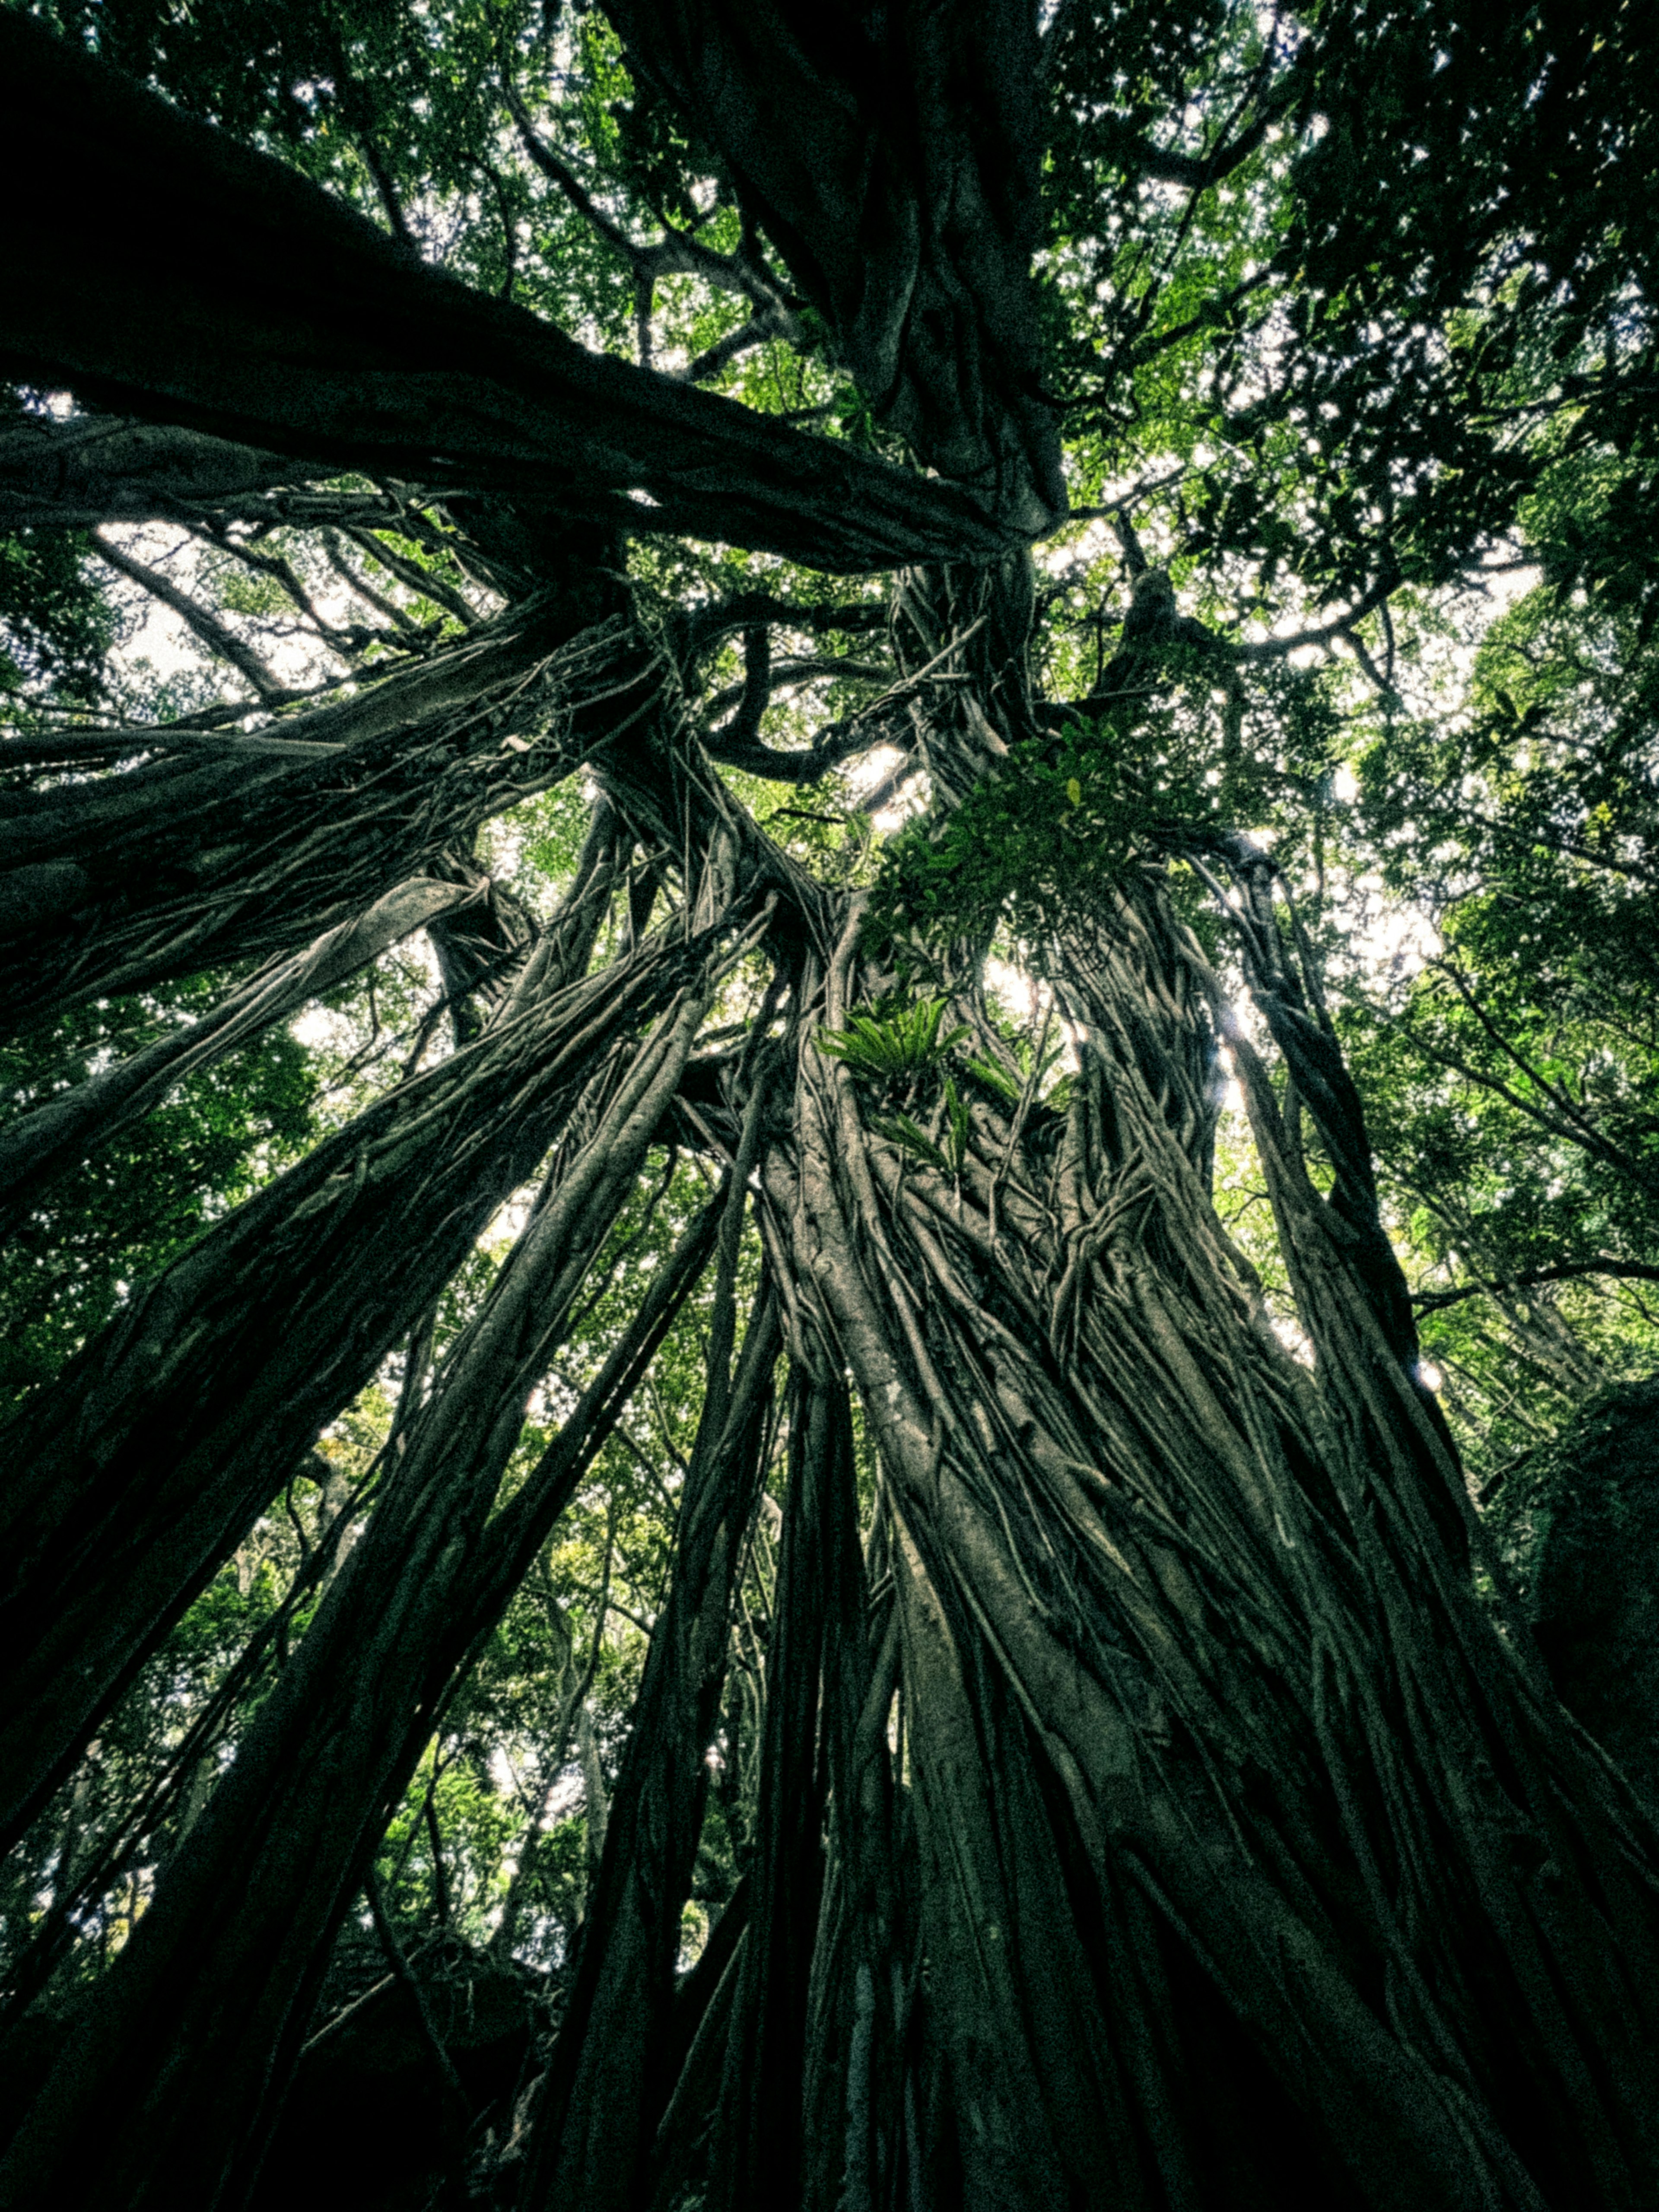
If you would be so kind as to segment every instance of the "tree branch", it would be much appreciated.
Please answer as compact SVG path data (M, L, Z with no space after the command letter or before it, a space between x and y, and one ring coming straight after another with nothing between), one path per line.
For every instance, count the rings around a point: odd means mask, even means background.
M1346 613L1328 623L1282 637L1244 644L1217 640L1218 646L1237 660L1252 661L1277 658L1306 646L1324 644L1335 640L1346 640L1354 625L1384 602L1398 581L1391 563Z
M482 617L455 587L390 550L380 536L348 524L343 533L364 552L412 591L444 608L469 629L477 628Z
M337 531L328 529L321 532L325 559L350 589L369 605L387 617L404 635L404 643L412 643L416 639L429 642L425 629L404 608L379 592L352 568L343 554ZM362 542L356 533L352 533L354 544Z
M738 706L731 723L713 734L720 743L741 750L754 747L758 742L760 725L770 700L771 681L770 632L766 625L757 625L744 631L744 678Z
M660 240L648 246L635 243L619 224L599 207L579 178L541 138L511 78L503 78L505 96L522 143L531 159L603 240L628 261L639 283L647 290L664 274L699 275L718 287L748 297L755 311L750 323L762 327L762 334L798 340L802 333L787 295L765 270L746 235L744 250L731 256L719 254L684 233L667 228ZM641 362L648 360L648 350L642 348Z
M270 708L288 702L294 695L272 677L257 653L216 617L161 574L111 544L101 531L94 533L99 557L122 576L137 584L177 614L204 645L241 673L252 686L262 705Z
M339 629L325 617L289 562L281 556L264 551L247 542L231 538L226 524L206 523L195 526L202 541L227 554L256 573L270 576L277 582L301 614L312 623L326 645L343 657L349 657L375 641L393 641L359 624L349 631Z
M721 638L763 622L810 634L836 630L859 632L885 629L890 617L884 603L867 601L846 604L825 600L801 605L766 592L738 593L732 598L694 611L685 620L684 635L686 653L695 654Z
M373 224L282 163L198 122L15 10L0 10L0 186L32 219L0 228L0 353L8 376L192 426L267 452L283 449L322 470L507 491L514 499L621 529L695 534L844 574L928 560L999 561L1047 524L995 482L977 489L902 468L837 441L808 435L709 392L593 352L523 309L426 267ZM112 225L108 209L130 202L136 188L170 210L166 224Z
M782 660L774 664L770 682L774 691L815 680L854 679L889 683L895 674L890 666L848 657L818 656ZM744 684L726 686L707 701L706 710L711 716L725 713L737 706L744 695Z
M1524 1272L1503 1279L1474 1282L1449 1291L1412 1293L1412 1304L1422 1313L1436 1312L1474 1297L1595 1276L1659 1282L1659 1266L1601 1257L1589 1261L1560 1264Z
M418 248L386 167L372 135L366 129L355 133L357 146L376 189L393 237L412 253L418 253Z
M786 335L778 327L775 319L769 315L753 315L693 360L683 373L684 380L697 385L716 377L734 358L775 337Z

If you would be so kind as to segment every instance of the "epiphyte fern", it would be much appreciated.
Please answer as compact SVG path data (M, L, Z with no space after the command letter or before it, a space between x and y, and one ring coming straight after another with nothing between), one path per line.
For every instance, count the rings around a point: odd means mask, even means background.
M959 1179L968 1155L971 1127L969 1108L949 1076L944 1083L942 1113L936 1118L935 1133L931 1135L909 1117L902 1114L888 1118L871 1116L871 1126L876 1133L955 1180Z
M961 1024L946 1031L943 1027L947 1002L941 998L919 1000L910 1004L888 1000L849 1013L845 1030L821 1030L817 1041L820 1049L843 1060L854 1073L887 1084L911 1082L934 1066L969 1033Z
M1042 1083L1064 1051L1061 1043L1048 1042L1048 1027L1045 1022L1042 1035L1035 1043L1028 1036L1006 1039L1007 1050L1016 1065L1018 1074L1003 1063L981 1054L963 1054L963 1066L1006 1105L1017 1106L1024 1097L1042 1095Z

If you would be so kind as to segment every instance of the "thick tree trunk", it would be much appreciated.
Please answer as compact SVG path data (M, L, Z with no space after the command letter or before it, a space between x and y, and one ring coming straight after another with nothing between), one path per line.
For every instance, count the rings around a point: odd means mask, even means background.
M154 1902L0 2172L11 2200L141 2208L239 2203L252 2182L339 1922L361 1884L389 1812L412 1775L454 1673L491 1629L698 1272L713 1236L695 1228L570 1424L495 1523L486 1519L522 1426L525 1394L545 1372L583 1279L629 1194L680 1077L723 960L710 952L699 975L637 1048L619 1053L566 1142L571 1154L538 1204L477 1318L451 1354L371 1521L192 1832L163 1875ZM179 2070L177 2051L211 2052L211 2064Z
M0 1832L14 1838L72 1763L100 1715L227 1555L318 1432L367 1383L389 1348L425 1312L499 1204L535 1170L604 1051L662 1004L686 955L658 942L603 974L566 984L584 968L614 879L606 860L579 887L566 918L532 957L518 1000L477 1043L387 1095L177 1260L13 1419L5 1434L15 1474L4 1500L3 1644L10 1695L0 1731L6 1787Z
M635 70L663 88L721 155L750 210L785 255L795 280L834 334L838 352L872 403L928 463L1035 538L1046 534L1067 510L1054 406L1043 394L1029 263L1041 239L1040 180L1043 148L1037 15L1018 0L974 0L946 9L899 0L832 38L786 0L761 0L739 14L714 0L607 0ZM965 562L996 550L963 541L944 557Z
M624 1765L611 1800L603 1860L584 1915L577 1959L544 2090L523 2199L527 2211L577 2203L592 2212L627 2212L644 2181L657 2126L675 2087L666 2072L683 1908L690 1888L708 1777L705 1761L724 1679L733 1587L771 1449L773 1371L782 1343L775 1289L764 1280L732 1374L738 1239L759 1142L765 1087L763 1074L747 1103L723 1231L704 1410L679 1506L671 1590L654 1626Z
M392 741L376 699L21 807L1 846L0 923L43 969L16 1012L301 943L355 914L488 812L589 755L654 865L687 878L684 930L561 992L585 966L608 876L563 940L538 949L500 1019L432 1075L376 1107L146 1290L7 1441L24 1471L8 1529L20 1686L0 1730L21 1816L305 1446L457 1264L617 1054L641 1094L556 1187L448 1370L353 1558L209 1803L10 2160L14 2193L95 2205L234 2200L255 2160L331 1930L447 1687L512 1587L656 1337L649 1304L570 1431L489 1519L527 1382L622 1196L708 985L705 932L726 927L740 886L787 939L793 1116L765 1120L763 1081L717 1116L733 1155L722 1219L710 1382L655 1633L526 2176L528 2206L660 2211L702 2160L714 2202L1248 2212L1313 2197L1364 2212L1641 2212L1659 2198L1659 1838L1650 1811L1561 1714L1519 1626L1486 1610L1477 1530L1443 1425L1414 1374L1409 1309L1377 1213L1364 1125L1316 994L1284 954L1265 877L1249 854L1194 834L1245 889L1246 971L1289 1076L1290 1113L1238 1035L1232 1044L1312 1364L1291 1358L1209 1200L1216 1032L1228 1016L1197 945L1174 926L1155 874L1100 885L1098 910L1038 951L1079 1066L1063 1115L1006 1069L947 1118L900 1129L872 1080L814 1040L886 978L830 945L834 901L765 848L618 624L629 726L520 765L499 755L540 656L516 629L487 726L477 668ZM238 449L167 464L240 498L266 479L258 452L599 516L611 529L685 530L844 570L933 558L980 562L902 580L892 622L910 674L955 656L945 703L916 706L912 762L943 815L1020 742L1041 742L1024 665L1032 602L1025 540L1063 509L1030 277L1042 159L1036 19L1001 0L896 2L826 38L809 10L612 0L638 66L651 72L740 181L866 398L959 483L901 471L623 365L424 268L289 173L0 13L0 171L33 216L3 248L0 365L191 426ZM727 1648L732 1584L772 1443L770 1378L787 1333L802 1407L770 1653L760 1853L677 2021L674 1968ZM847 1531L849 1373L880 1465L867 1596ZM754 1177L768 1270L733 1375L738 1237ZM971 977L983 947L956 947L953 996L985 1057L1004 1051ZM1310 1110L1335 1173L1328 1200L1310 1181L1297 1116ZM1172 598L1138 591L1134 652L1176 624ZM112 755L82 732L30 755L47 770ZM137 235L107 221L137 179L152 219Z
M799 1279L820 1291L879 1443L897 1517L908 1735L916 1756L935 2014L970 2203L1049 2204L1132 2155L1152 2200L1197 2164L1200 2137L1172 2132L1158 2078L1122 2081L1114 2069L1171 2000L1176 2060L1231 2015L1302 2122L1311 2157L1375 2205L1639 2204L1655 2185L1650 1826L1480 1607L1445 1522L1457 1472L1314 1192L1296 1176L1258 1068L1244 1073L1317 1370L1309 1378L1275 1347L1210 1207L1197 1160L1207 1139L1198 1001L1168 963L1180 944L1138 894L1100 939L1072 947L1059 974L1080 1035L1081 1074L1051 1170L1033 1175L995 1116L980 1117L956 1187L870 1136L848 1070L803 1060L797 1219ZM1092 2122L1076 2136L1076 2098L1038 2095L1055 2077L1036 1995L1060 1969L1017 1893L1042 1874L1026 1845L1013 1889L1003 1831L1041 1834L1018 1807L1048 1802L1046 1854L1079 1923L1065 1939L1084 1989L1125 1944L1132 1979L1098 1997ZM1076 1897L1067 1832L1093 1871L1094 1899ZM1197 1996L1165 1995L1170 1942ZM850 939L825 1008L840 1025Z

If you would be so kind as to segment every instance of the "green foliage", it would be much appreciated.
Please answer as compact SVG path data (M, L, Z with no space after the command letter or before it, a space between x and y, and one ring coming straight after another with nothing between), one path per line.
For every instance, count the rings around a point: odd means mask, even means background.
M115 618L88 566L91 542L84 533L52 532L26 528L0 533L0 694L21 691L27 686L48 684L65 702L92 704L104 692L103 660L115 636Z
M843 1060L854 1073L884 1085L908 1087L938 1066L969 1031L962 1025L943 1029L948 1003L944 999L923 999L910 1002L897 998L850 1012L845 1031L822 1030L817 1040L820 1049Z
M1062 9L1042 193L1041 331L1075 501L1119 510L1213 642L1126 637L1128 563L1105 521L1078 520L1036 550L1036 727L964 799L884 840L861 812L860 763L805 791L722 769L724 787L796 864L836 890L875 878L867 943L888 948L903 985L817 1040L856 1080L871 1127L939 1176L962 1175L975 1110L1064 1109L1054 1046L972 1051L936 980L994 948L1041 975L1048 941L1145 858L1230 828L1268 840L1322 963L1342 1044L1365 1097L1392 1236L1425 1300L1568 1264L1659 1260L1659 961L1653 316L1654 21L1639 9L1571 11L1553 0L1484 12L1423 0L1270 15L1240 0ZM363 0L58 0L37 11L238 137L270 148L476 288L511 295L599 350L635 353L634 268L525 155L500 88L508 70L542 137L632 240L673 227L726 253L744 235L733 179L623 56L603 13L456 0L412 9ZM708 1310L694 1301L448 1712L387 1832L380 1863L397 1925L489 1942L520 1874L515 1955L556 1977L585 1902L590 1812L569 1701L581 1685L602 1784L615 1781L648 1632L662 1600L705 1377ZM407 947L301 1022L200 1078L43 1200L0 1262L0 1395L39 1383L150 1273L283 1162L404 1075L435 994L429 963ZM1589 1389L1659 1362L1659 1299L1641 1279L1581 1276L1424 1306L1423 1345L1477 1478L1539 1444ZM302 1475L192 1609L101 1736L98 1754L9 1873L9 1942L92 1839L137 1803L246 1643L270 1622L323 1522L325 1492ZM0 538L0 690L75 714L101 702L161 719L222 696L220 672L189 661L161 681L110 652L120 625L84 536L25 531ZM510 1496L599 1364L707 1188L696 1166L655 1157L526 1419L504 1490ZM750 1856L774 1562L759 1537L746 1570L697 1881L704 1907L727 1895ZM718 389L893 455L879 396L854 392L810 305L793 303L804 343L760 344L727 364ZM205 1005L207 982L84 1012L4 1051L0 1090L17 1110ZM629 584L663 626L718 598L759 589L808 607L832 587L779 562L641 534L626 550ZM577 777L487 826L476 858L535 913L552 910L587 823ZM1294 1344L1294 1306L1242 1117L1229 1111L1217 1146L1216 1200ZM739 294L679 274L658 282L653 337L659 365L695 358L748 316ZM400 1352L318 1445L339 1482L362 1475L386 1440L404 1368ZM205 592L240 635L274 634L292 615L274 580L207 554ZM438 1358L478 1310L513 1237L509 1207L447 1287L434 1322ZM766 741L799 747L872 693L842 678L768 708ZM88 1975L130 1929L174 1824L87 1923ZM1205 890L1176 874L1176 900L1234 981L1237 949ZM467 582L451 553L388 530L383 549L432 586ZM431 637L455 617L377 567L369 580ZM327 565L298 528L260 541L321 586ZM746 970L710 1027L746 1020L757 994ZM735 644L707 657L710 691L741 674ZM881 578L836 584L845 605L879 600ZM1503 605L1484 595L1520 562L1534 571ZM1317 641L1274 657L1271 636L1302 628ZM867 1508L876 1477L860 1413L860 1480ZM1346 618L1382 580L1389 608Z
M0 1252L0 1404L46 1378L120 1305L132 1283L158 1272L214 1220L291 1158L310 1139L317 1082L306 1052L280 1029L220 1063L187 1079L160 1107L95 1155L49 1185ZM0 1095L15 1112L49 1097L213 1002L217 979L206 978L153 999L81 1008L56 1024L0 1044Z
M951 1076L944 1079L933 1136L927 1133L909 1115L871 1116L871 1126L904 1150L953 1178L960 1175L967 1156L970 1129L969 1110ZM976 1069L989 1063L976 1062Z

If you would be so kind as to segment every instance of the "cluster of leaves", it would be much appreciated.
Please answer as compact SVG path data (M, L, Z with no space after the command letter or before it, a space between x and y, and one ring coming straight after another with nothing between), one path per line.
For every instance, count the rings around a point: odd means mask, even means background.
M818 1048L842 1060L870 1095L869 1126L908 1152L953 1179L960 1176L967 1157L971 1131L970 1102L976 1091L1006 1113L1036 1099L1062 1048L1002 1024L1005 1060L960 1048L972 1034L965 1024L946 1024L948 1000L942 997L911 997L899 992L849 1013L846 1030L819 1031ZM1061 1104L1060 1085L1054 1086L1044 1103L1053 1108ZM927 1127L915 1117L926 1113Z
M950 817L874 842L844 772L801 803L734 770L727 785L826 884L877 879L870 931L920 970L947 945L1026 956L1142 856L1225 828L1265 831L1325 962L1340 1033L1366 1097L1400 1249L1425 1297L1608 1258L1638 1267L1659 1255L1659 1036L1654 1030L1656 586L1652 532L1652 33L1635 9L1575 16L1558 0L1483 12L1407 0L1271 17L1238 0L1058 9L1043 313L1078 502L1123 499L1185 605L1224 637L1354 604L1381 579L1407 585L1352 630L1370 662L1250 659L1168 642L1103 686L1122 610L1118 546L1097 522L1047 548L1034 659L1052 700L1073 696ZM41 12L194 112L270 147L477 286L517 297L600 349L633 351L638 297L630 260L526 159L502 101L509 74L546 141L629 239L674 227L729 252L742 228L720 164L628 69L603 15L459 0L410 9L351 0L58 1ZM555 1974L580 1915L601 1792L615 1777L647 1634L660 1603L702 1385L704 1316L691 1311L452 1709L387 1836L380 1865L396 1923L492 1942L516 1881L518 1955ZM44 1380L124 1295L281 1162L401 1075L434 992L424 963L400 955L343 994L322 1027L281 1034L198 1079L42 1204L0 1271L1 1390ZM13 1936L148 1784L287 1591L338 1486L362 1476L386 1436L401 1372L397 1360L319 1443L331 1484L300 1480L186 1619L102 1737L97 1760L14 1868L3 1911ZM1424 1337L1473 1462L1484 1470L1529 1447L1595 1381L1659 1358L1659 1307L1640 1278L1583 1275L1430 1309ZM968 1054L943 997L895 994L818 1040L864 1087L875 1128L944 1175L962 1171L976 1096L1009 1110L1046 1083L1048 1062ZM0 689L27 684L72 708L106 690L157 715L216 696L204 673L145 690L107 659L120 618L80 537L0 540ZM599 1362L702 1188L692 1171L659 1161L526 1426L509 1488ZM769 1589L764 1530L748 1570L699 1887L706 1905L728 1895L749 1845ZM8 1049L0 1088L17 1109L198 1009L204 983L87 1012ZM802 347L759 346L724 372L721 386L767 411L814 410L830 434L884 442L804 313ZM487 830L477 857L544 913L572 866L586 808L575 781ZM641 542L627 556L641 597L688 610L727 592L823 589L731 550ZM658 285L658 358L694 357L747 313L735 296L675 275ZM1235 1122L1219 1146L1219 1200L1273 1290L1281 1286L1258 1176ZM213 605L254 636L287 616L275 589L217 555L201 573ZM434 1328L439 1353L474 1314L511 1238L498 1224L446 1294ZM1449 596L1457 577L1524 556L1544 579L1498 619ZM100 1965L143 1906L144 1867L90 1920L84 1965ZM428 539L386 535L403 572L465 585ZM810 741L823 693L768 710L767 742ZM1439 963L1388 973L1392 939L1421 921ZM453 617L417 594L409 623L435 635ZM573 1742L574 1689L596 1752L588 1772ZM267 541L308 575L304 538ZM829 713L866 696L837 678ZM728 647L710 686L740 674Z
M934 998L907 1004L900 1000L850 1012L846 1030L821 1030L817 1042L821 1049L845 1061L854 1072L884 1085L910 1091L922 1076L935 1068L969 1032L963 1024L944 1029L947 1001Z
M885 845L870 917L877 942L920 931L927 939L988 943L1000 930L1024 947L1041 945L1067 913L1091 913L1136 859L1175 852L1206 831L1247 826L1281 835L1287 853L1322 848L1341 732L1328 688L1319 672L1271 665L1242 689L1230 664L1200 650L1180 644L1164 647L1130 676L1127 696L1097 708L1056 715L1057 728L1015 749L996 775L983 781L944 823L917 822Z
M116 1310L130 1285L160 1270L215 1219L310 1144L319 1079L307 1053L288 1032L278 1029L236 1054L186 1079L170 1098L102 1151L49 1186L0 1250L0 1404L50 1376ZM10 1110L21 1112L213 1004L219 979L209 977L142 1000L82 1007L52 1025L0 1045L0 1094Z
M0 533L0 695L47 686L64 702L90 705L97 702L104 691L104 660L116 633L115 617L88 568L91 544L83 533L45 532L27 528Z

